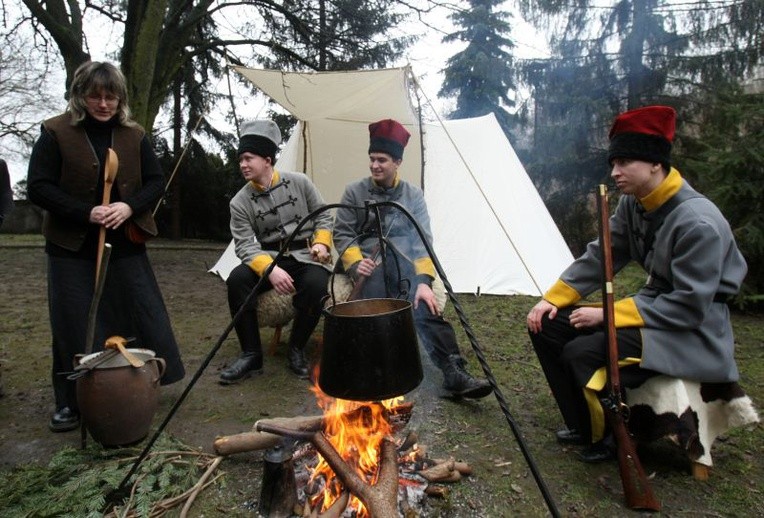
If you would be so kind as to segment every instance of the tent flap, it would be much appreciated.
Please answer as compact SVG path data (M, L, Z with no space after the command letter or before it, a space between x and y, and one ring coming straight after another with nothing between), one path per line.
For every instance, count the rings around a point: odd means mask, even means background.
M558 229L493 114L480 117L419 126L409 95L409 68L351 72L293 73L236 67L237 71L300 120L276 163L277 169L304 172L312 179L328 203L338 202L346 184L368 174L368 124L384 118L393 118L405 125L412 135L399 173L403 179L420 186L422 179L432 226L435 252L455 292L464 293L539 295L549 287L573 258ZM212 270L225 278L233 266L224 266L223 257ZM238 260L225 253L226 262ZM420 154L424 140L424 161Z

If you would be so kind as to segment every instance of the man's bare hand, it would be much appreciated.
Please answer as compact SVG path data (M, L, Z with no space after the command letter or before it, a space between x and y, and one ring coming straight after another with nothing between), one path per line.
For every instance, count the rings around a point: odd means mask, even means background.
M425 303L433 315L439 315L440 313L435 295L432 289L427 284L421 283L417 287L413 305L415 310L417 308L420 302Z
M570 317L570 323L573 327L578 329L585 328L592 328L600 326L604 321L604 312L602 308L598 307L579 307L572 311Z
M327 264L331 261L331 257L330 250L328 246L322 243L316 243L311 246L310 253L313 260L323 264Z
M295 292L293 279L286 271L278 266L275 266L269 275L268 279L276 292L283 295L289 295Z
M368 277L372 274L377 265L372 259L368 258L364 258L359 262L356 270L357 274L361 276Z
M543 316L548 313L549 315L549 319L555 319L558 309L557 307L546 300L542 299L529 311L527 318L527 324L528 328L532 333L537 334L543 329L541 324Z

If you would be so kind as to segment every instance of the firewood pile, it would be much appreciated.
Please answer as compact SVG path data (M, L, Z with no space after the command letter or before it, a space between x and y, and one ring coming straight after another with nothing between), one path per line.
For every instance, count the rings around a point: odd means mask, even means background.
M392 426L393 436L382 440L378 470L372 481L362 477L346 462L324 434L325 416L306 416L266 419L256 422L251 431L240 434L218 437L214 442L215 453L222 456L243 452L262 450L289 445L293 448L292 460L298 500L293 515L313 518L419 516L427 497L444 498L448 493L448 485L472 475L472 468L465 462L449 457L430 456L426 445L421 444L416 431L405 429L410 418L413 404L404 403L386 413L387 420ZM336 476L328 482L323 476L314 476L312 470L317 464L318 455L324 458ZM327 489L341 496L325 509L319 509L325 504L321 497ZM348 505L353 496L362 503L362 513ZM364 412L365 406L353 412Z

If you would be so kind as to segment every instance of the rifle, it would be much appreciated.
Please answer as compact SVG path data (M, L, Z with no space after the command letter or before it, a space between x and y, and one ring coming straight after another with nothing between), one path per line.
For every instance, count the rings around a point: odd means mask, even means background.
M618 361L618 350L614 314L613 269L606 185L600 184L597 200L599 216L599 234L602 257L603 280L602 293L604 320L607 334L608 358L607 367L608 393L601 401L616 441L619 469L626 502L629 508L652 511L660 511L661 505L654 494L637 454L634 442L627 428L627 423L629 416L629 408L622 399Z

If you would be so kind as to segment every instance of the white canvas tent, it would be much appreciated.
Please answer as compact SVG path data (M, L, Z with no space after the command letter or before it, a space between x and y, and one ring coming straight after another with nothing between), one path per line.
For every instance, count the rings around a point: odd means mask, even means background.
M252 82L263 92L300 120L280 155L276 169L305 172L317 186L328 203L339 202L345 185L368 174L368 123L390 117L404 124L412 135L399 172L404 179L423 187L431 219L435 252L455 292L464 293L539 295L549 287L573 258L524 168L492 114L483 117L420 125L409 96L411 72L409 67L370 71L348 72L292 73L238 67L237 71ZM225 278L239 261L230 247L211 270Z

